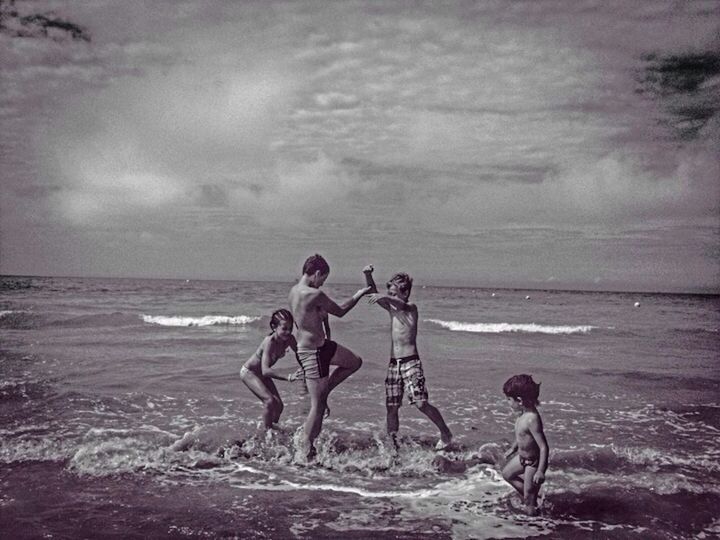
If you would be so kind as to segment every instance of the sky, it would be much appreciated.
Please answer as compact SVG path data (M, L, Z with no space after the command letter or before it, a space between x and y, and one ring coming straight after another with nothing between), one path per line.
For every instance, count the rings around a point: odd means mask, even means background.
M403 269L420 283L504 287L647 291L720 292L720 1L400 1L276 2L87 0L6 2L0 9L0 274L218 279L294 280L307 256L322 253L331 265L331 280L362 283L361 267L372 262L380 280Z

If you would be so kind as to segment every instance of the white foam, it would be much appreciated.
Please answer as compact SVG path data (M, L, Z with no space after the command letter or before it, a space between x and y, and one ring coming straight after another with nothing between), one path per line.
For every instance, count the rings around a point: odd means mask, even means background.
M12 314L14 312L11 310L0 310L0 317L2 317L6 315Z
M426 319L426 322L430 322L453 331L459 331L477 333L505 333L509 332L530 333L555 334L574 334L578 333L585 334L598 327L586 325L579 325L575 326L565 325L556 326L544 325L540 325L533 323L473 323L454 321L448 321L433 319Z
M203 326L230 325L244 325L259 320L259 316L248 316L244 315L236 316L208 315L200 317L164 316L140 315L144 322L164 326L182 327Z

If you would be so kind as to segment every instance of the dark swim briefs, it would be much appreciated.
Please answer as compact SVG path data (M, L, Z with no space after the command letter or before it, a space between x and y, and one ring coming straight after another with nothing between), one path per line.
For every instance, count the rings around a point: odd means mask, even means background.
M539 456L529 457L519 456L519 461L521 466L525 468L530 467L537 468L539 461Z
M317 379L327 377L329 374L330 363L337 350L337 343L330 340L325 340L324 344L318 348L309 349L298 347L297 358L304 373L305 379Z

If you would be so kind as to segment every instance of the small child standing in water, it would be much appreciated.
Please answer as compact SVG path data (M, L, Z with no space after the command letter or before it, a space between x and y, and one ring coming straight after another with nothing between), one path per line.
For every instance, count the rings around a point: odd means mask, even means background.
M285 309L281 309L272 313L270 321L271 332L262 342L258 348L241 368L240 375L243 382L263 403L264 409L262 418L266 431L275 427L283 410L284 406L273 380L293 381L298 379L298 371L287 374L282 374L272 367L284 355L289 347L296 353L297 345L295 338L292 334L294 321L291 313Z
M537 410L540 384L534 382L530 375L522 374L511 377L506 381L503 387L503 391L512 409L519 415L515 423L515 442L505 455L506 459L516 452L515 456L507 462L502 472L503 478L515 488L522 497L528 514L537 515L537 498L539 490L545 478L545 474L548 464L549 447L544 432L541 418Z

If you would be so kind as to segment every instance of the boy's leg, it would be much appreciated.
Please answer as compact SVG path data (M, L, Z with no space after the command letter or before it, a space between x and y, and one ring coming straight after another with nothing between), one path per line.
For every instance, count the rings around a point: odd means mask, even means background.
M320 379L306 379L307 388L310 396L310 409L304 425L304 439L306 455L310 460L315 454L314 441L321 432L324 412L327 398L329 377L325 377Z
M516 453L507 463L503 469L502 474L503 478L511 485L513 486L520 495L524 497L524 485L523 476L524 468L520 463L519 457Z
M263 403L264 409L262 418L266 430L272 427L275 412L275 397L263 383L262 379L250 370L245 370L241 379L243 382Z
M396 449L398 448L397 437L399 429L399 409L402 403L403 395L403 384L397 364L390 363L388 367L385 382L386 410L386 424L387 432L393 442Z
M420 401L415 403L416 407L432 421L437 426L440 431L441 442L448 446L452 440L452 435L439 410L427 401Z
M386 405L386 419L387 433L392 437L396 437L399 430L399 406L393 405Z
M331 365L337 366L332 372L329 377L328 388L328 394L338 385L361 367L362 363L362 359L350 350L339 344L338 343L336 351L330 362Z
M533 478L534 475L537 470L537 467L527 466L524 470L523 480L524 478L523 487L523 497L525 505L530 509L535 509L537 505L537 497L540 486L534 483Z
M452 439L452 435L441 414L438 409L429 403L428 398L428 393L425 384L425 378L421 363L419 360L409 365L401 367L401 372L405 388L408 393L410 401L437 426L440 432L441 441L443 446L449 445Z

